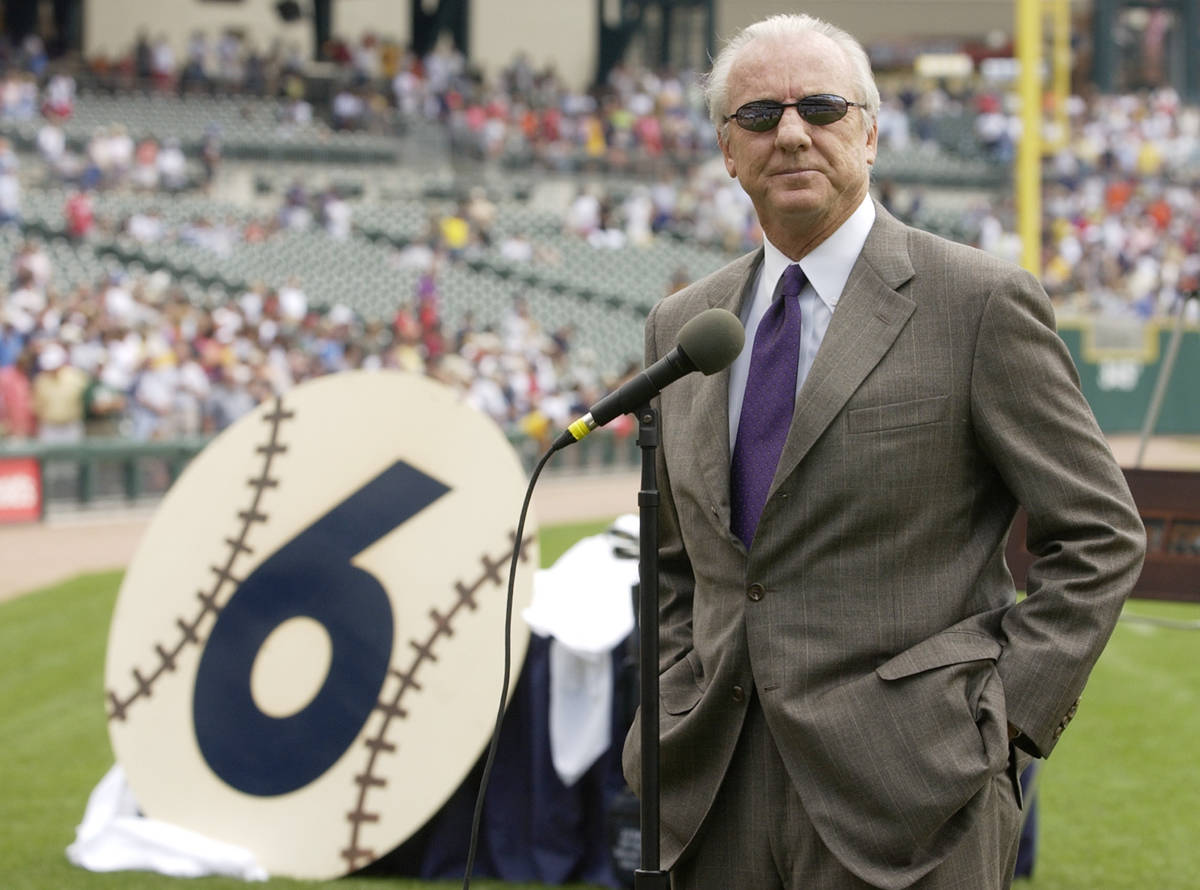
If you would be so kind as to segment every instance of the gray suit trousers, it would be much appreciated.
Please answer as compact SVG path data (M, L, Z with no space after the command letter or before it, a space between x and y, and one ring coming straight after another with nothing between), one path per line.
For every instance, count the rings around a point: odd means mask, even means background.
M702 827L671 872L672 890L875 890L845 868L821 841L787 772L758 701L754 695L726 777ZM947 859L913 885L911 890L1004 890L1011 885L1022 817L1010 776L1002 772L993 778L981 817ZM1019 753L1021 767L1028 761Z

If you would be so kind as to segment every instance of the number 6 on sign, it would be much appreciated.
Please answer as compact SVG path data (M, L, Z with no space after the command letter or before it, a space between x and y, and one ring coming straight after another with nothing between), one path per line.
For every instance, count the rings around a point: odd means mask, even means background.
M199 663L195 683L193 710L197 741L210 769L234 788L256 796L285 794L307 786L336 762L357 735L376 704L388 668L392 647L392 617L388 593L372 575L349 560L399 523L411 518L447 491L446 487L403 462L397 462L285 545L246 578L217 618ZM311 617L328 633L332 651L328 674L314 699L298 712L281 718L266 714L255 702L250 682L255 660L268 637L289 619Z

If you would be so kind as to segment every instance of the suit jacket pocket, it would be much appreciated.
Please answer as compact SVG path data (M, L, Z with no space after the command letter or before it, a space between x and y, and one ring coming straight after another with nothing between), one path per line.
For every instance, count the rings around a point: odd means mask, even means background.
M810 776L802 787L817 829L838 858L867 882L880 887L908 886L942 861L970 829L985 799L984 787L1005 768L1008 753L1003 689L994 662L1003 650L999 642L983 634L967 631L944 631L905 650L871 671L806 701L800 718L808 727L796 730L798 745L791 767Z
M660 701L665 712L672 715L681 715L693 709L699 701L703 693L703 687L699 679L702 675L698 665L698 657L693 649L684 658L677 662L660 675L659 682Z
M853 408L848 411L848 430L850 434L875 432L934 423L943 419L947 411L948 399L945 395L870 407Z
M669 736L673 727L677 728L687 721L687 717L696 707L703 696L704 688L702 684L703 676L698 657L694 650L689 650L684 657L669 667L659 677L659 706L669 716L660 722L660 741L664 747L669 744ZM627 781L635 793L640 793L642 755L640 743L642 714L639 706L625 740L622 755L623 770ZM665 757L663 779L670 775Z
M1003 649L998 641L983 634L965 631L946 631L926 639L893 657L877 668L876 672L881 679L892 681L940 667L979 660L997 660Z
M900 653L876 668L876 675L890 686L912 684L907 687L914 695L923 687L932 690L947 682L945 689L951 700L963 695L974 719L989 760L994 765L1006 750L1007 734L1007 708L1000 678L994 666L1002 651L1002 645L992 637L973 631L947 630L928 638ZM928 674L928 681L923 684L918 682Z

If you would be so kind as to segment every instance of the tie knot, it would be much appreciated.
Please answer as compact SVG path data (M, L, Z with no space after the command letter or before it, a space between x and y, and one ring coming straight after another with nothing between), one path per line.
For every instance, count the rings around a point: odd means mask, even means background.
M805 277L803 272L798 264L793 263L787 266L781 278L781 289L780 293L782 297L797 297L805 284Z

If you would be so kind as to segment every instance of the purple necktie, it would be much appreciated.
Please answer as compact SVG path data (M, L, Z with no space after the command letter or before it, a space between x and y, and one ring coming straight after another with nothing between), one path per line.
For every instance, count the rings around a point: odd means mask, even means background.
M783 273L778 294L762 318L755 334L750 365L731 464L731 530L750 548L789 429L794 407L801 328L801 315L798 298L806 279L798 264L791 264Z

